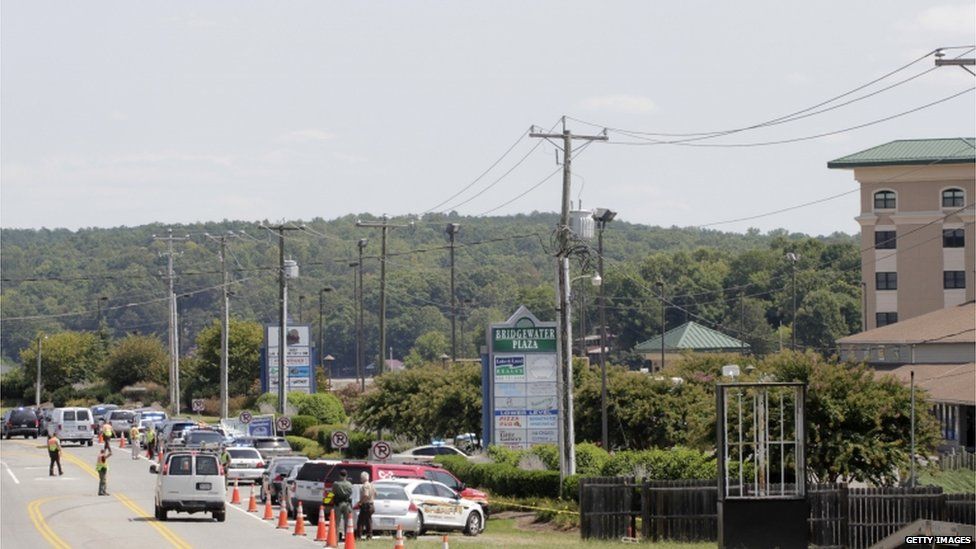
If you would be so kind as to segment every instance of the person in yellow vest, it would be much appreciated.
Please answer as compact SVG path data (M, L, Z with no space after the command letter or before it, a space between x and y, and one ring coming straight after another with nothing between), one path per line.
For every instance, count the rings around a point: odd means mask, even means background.
M62 465L60 460L62 449L60 441L55 434L51 434L47 442L47 446L50 458L49 475L54 477L54 466L57 465L58 471L58 475L63 475Z
M96 462L95 468L98 474L99 480L98 496L105 496L109 495L107 491L107 478L108 466L107 462L108 454L103 450L100 452Z
M138 441L139 439L139 430L138 426L134 425L130 428L129 436L131 443L132 459L137 461L138 457L140 446Z
M155 453L156 434L155 430L154 425L150 424L147 430L146 435L147 454L149 459L154 459Z
M114 435L114 433L111 424L112 423L105 421L102 426L102 432L104 443L103 450L109 455L113 454L112 453L110 442Z

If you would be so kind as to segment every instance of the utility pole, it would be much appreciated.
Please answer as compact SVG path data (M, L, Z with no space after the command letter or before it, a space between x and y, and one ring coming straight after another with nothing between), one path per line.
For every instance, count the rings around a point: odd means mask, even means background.
M38 333L36 371L35 404L39 409L41 401L41 395L42 381L41 377L42 365L42 341L48 337L42 333Z
M910 443L911 447L910 452L910 486L914 488L916 485L915 460L915 379L914 370L910 370L910 375L911 395L910 393L911 416L911 432Z
M359 262L350 262L349 267L357 269L353 271L354 293L353 299L354 305L355 341L355 372L356 380L361 383L361 390L364 390L364 380L362 380L361 348L360 311L362 305L359 298L359 292L357 283Z
M288 288L287 284L288 274L285 267L284 242L284 232L290 230L300 230L300 227L285 226L284 224L268 228L278 233L279 261L279 329L278 356L278 413L284 416L287 403L287 364L286 360L287 350L287 310Z
M381 228L381 247L380 264L381 270L380 277L379 332L379 348L377 370L377 375L382 374L385 369L385 363L384 352L386 348L386 297L385 293L386 283L386 271L387 239L389 228L400 228L407 227L407 225L401 225L389 224L387 215L383 215L383 222L363 221L357 221L356 226L361 227Z
M595 212L593 217L598 223L598 271L601 281L599 288L600 330L600 353L599 357L601 372L601 438L602 446L605 451L610 451L608 436L607 385L606 352L608 344L607 331L605 288L606 282L604 275L603 234L607 224L615 218L616 212L601 207Z
M664 369L665 365L665 345L666 323L666 317L667 307L664 282L659 280L656 285L659 289L662 308L661 325L660 363L659 371Z
M226 246L228 235L222 235L215 237L206 233L206 237L219 242L220 246L219 259L221 267L222 283L221 348L220 379L220 418L229 418L229 385L228 381L229 371L229 311L230 301L229 278L226 263ZM228 236L236 236L232 233Z
M173 259L176 254L173 248L174 242L188 240L188 236L174 238L172 229L168 229L166 238L153 235L153 239L167 242L168 246L167 251L161 254L167 256L167 275L169 295L169 343L170 361L169 384L170 400L174 416L179 414L180 410L179 363L179 337L177 332L178 328L177 303L174 287Z
M365 248L369 240L364 238L359 240L357 244L359 256L358 267L358 314L357 337L357 370L361 383L361 391L365 391L365 350L364 331L365 327L364 316L364 269L363 256Z
M797 313L796 300L796 266L800 256L792 252L786 253L786 258L791 261L792 269L792 280L791 284L792 290L792 315L791 338L791 350L795 352L796 350L796 337L797 333L796 318Z
M450 283L451 305L451 356L452 362L456 362L457 358L457 332L456 328L457 312L456 282L455 275L455 252L456 236L460 228L460 224L456 223L449 223L446 228L446 232L450 239Z
M557 262L557 360L561 366L557 369L557 384L559 388L560 421L559 426L559 461L561 482L565 477L575 474L575 449L573 415L573 382L570 289L569 265L570 241L569 214L571 206L571 165L574 139L584 141L607 141L606 133L599 135L574 135L566 127L564 117L562 117L562 134L537 133L530 130L530 137L547 139L563 151L563 180L561 202L560 222L557 231L559 246L556 256ZM557 144L553 139L562 139L562 145Z
M319 290L319 349L320 365L324 373L326 373L331 387L332 371L326 371L325 364L325 339L324 335L325 331L324 318L324 294L334 290L333 286L327 286Z

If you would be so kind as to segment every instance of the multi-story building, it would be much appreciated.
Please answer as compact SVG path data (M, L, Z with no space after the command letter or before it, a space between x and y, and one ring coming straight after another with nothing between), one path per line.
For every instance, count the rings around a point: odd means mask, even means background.
M862 258L862 283L867 330L973 300L975 281L974 229L976 184L976 139L971 138L898 140L830 161L827 168L853 169L855 179L860 183L861 213L856 219L861 226Z

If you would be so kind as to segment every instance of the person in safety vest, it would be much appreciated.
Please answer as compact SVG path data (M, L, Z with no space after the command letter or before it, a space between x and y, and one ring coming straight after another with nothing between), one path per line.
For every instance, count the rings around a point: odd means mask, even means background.
M112 453L110 442L111 438L113 438L114 434L112 427L110 422L105 422L102 426L102 432L104 443L103 450L109 455L113 454Z
M109 454L108 454L103 450L100 452L96 462L95 468L98 474L99 480L98 496L105 496L109 495L107 491L107 476L108 468L107 459Z
M47 446L50 458L49 473L50 476L54 476L54 466L57 465L58 471L58 475L63 475L62 465L60 460L62 449L60 441L56 434L52 434L47 441Z
M147 430L146 435L146 442L148 455L149 459L153 459L155 455L155 450L156 434L154 426L151 423Z

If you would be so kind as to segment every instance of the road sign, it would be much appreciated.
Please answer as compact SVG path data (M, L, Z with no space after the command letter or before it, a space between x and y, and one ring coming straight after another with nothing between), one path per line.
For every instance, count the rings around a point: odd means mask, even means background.
M286 432L291 430L292 424L290 417L281 416L276 421L276 426L279 431L284 431Z
M192 399L192 410L195 412L202 412L205 410L204 399Z
M392 448L388 442L384 441L374 441L371 447L370 454L374 460L383 461L389 459L392 454Z
M273 415L261 415L259 416L253 417L248 427L248 434L253 437L256 436L260 437L275 436L275 424Z
M331 435L331 445L333 449L343 449L348 447L349 443L348 434L343 431L333 431Z
M253 417L251 413L247 411L242 411L240 414L239 419L244 425L248 424L252 421Z

